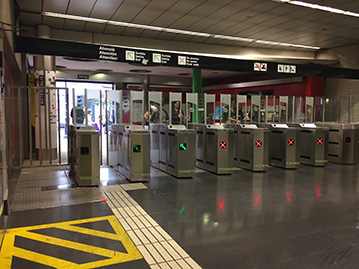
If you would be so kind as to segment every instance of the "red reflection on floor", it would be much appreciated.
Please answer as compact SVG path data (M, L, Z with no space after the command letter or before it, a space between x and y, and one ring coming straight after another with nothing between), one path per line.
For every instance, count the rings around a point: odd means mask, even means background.
M224 210L224 205L225 201L222 199L218 201L218 209L220 210Z
M292 201L292 191L290 190L286 190L286 199L287 203L291 203Z
M315 187L315 196L318 198L322 197L321 196L321 188L322 187L319 186Z
M253 203L255 207L259 207L260 205L260 195L256 194L254 195L254 199Z

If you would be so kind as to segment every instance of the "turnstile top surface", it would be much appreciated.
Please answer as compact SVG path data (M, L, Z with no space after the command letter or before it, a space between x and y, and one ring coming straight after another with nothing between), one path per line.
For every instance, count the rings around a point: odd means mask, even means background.
M241 128L256 129L258 129L258 126L254 124L243 124L239 125L240 127Z
M271 127L274 128L281 128L284 129L282 128L287 129L289 128L287 124L271 124Z
M73 128L73 130L78 131L96 131L96 130L95 126L89 125L70 125L70 128Z
M206 128L209 129L224 129L226 128L222 125L206 125Z
M317 128L317 126L313 123L300 123L299 126L303 128Z
M186 126L184 125L168 125L168 129L175 130L187 130Z

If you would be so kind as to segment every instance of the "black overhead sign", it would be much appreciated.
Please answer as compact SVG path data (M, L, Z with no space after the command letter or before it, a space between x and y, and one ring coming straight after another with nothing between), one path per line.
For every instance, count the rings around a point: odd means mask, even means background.
M211 57L192 54L187 54L137 49L122 47L92 44L45 39L19 36L15 36L15 52L45 55L62 56L120 62L134 63L144 66L164 66L207 69L257 73L266 74L283 74L305 76L321 76L359 79L359 69L350 69L336 68L315 64L309 64L305 65L257 61L232 59L216 57Z

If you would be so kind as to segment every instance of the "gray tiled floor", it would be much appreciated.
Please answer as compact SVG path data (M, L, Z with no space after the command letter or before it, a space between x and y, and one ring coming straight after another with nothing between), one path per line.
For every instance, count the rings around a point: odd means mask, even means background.
M301 165L296 171L270 167L268 172L258 173L237 169L231 176L218 176L207 172L199 171L193 179L176 179L152 168L150 182L145 184L149 189L127 190L137 203L203 268L359 268L359 165L347 166L328 164L324 169ZM34 183L32 177L26 177L35 170L22 170L24 177L13 183L15 199L24 199L40 192L39 185L43 196L50 192L53 196L49 200L56 202L56 190L48 191L58 178L58 185L64 180L64 171L53 171L43 168L49 181L45 181L46 177L38 177L38 182ZM102 188L102 192L96 192L89 195L80 192L87 190L70 187L62 192L62 198L73 204L72 198L90 202L94 197L98 200L99 194L108 191L116 191L112 183L120 184L127 183L124 179L109 169L104 169L101 175L104 185L111 184Z
M179 243L199 265L206 268L359 268L359 231L356 227L359 221L359 165L345 166L330 164L323 168L302 165L296 170L287 170L271 167L267 173L254 173L242 170L236 170L233 176L218 176L208 173L198 173L194 179L179 180L169 176L152 177L147 190L128 191L130 195Z

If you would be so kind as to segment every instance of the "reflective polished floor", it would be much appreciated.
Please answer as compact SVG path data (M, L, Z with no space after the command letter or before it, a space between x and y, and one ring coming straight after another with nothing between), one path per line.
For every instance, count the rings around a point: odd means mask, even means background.
M13 210L7 220L8 226L17 227L16 218L22 222L30 221L35 208L53 208L54 212L62 212L61 205L67 213L58 215L71 216L69 220L78 219L75 211L83 207L93 208L96 203L101 203L100 195L120 183L126 191L201 268L359 268L359 166L328 164L324 168L300 165L297 170L288 170L272 167L266 172L255 173L244 170L235 170L233 175L217 175L199 170L193 179L176 179L152 167L151 181L144 184L149 188L145 189L130 190L132 185L109 169L101 171L102 188L75 188L74 184L64 176L65 170L57 171L38 170L38 174L32 174L31 170L22 172L23 178L10 182L11 206ZM92 214L93 210L88 210L87 218L102 216L112 213L104 204L100 209L100 213ZM130 268L147 268L146 264L133 264ZM48 217L43 210L43 217L48 219L59 218L54 216ZM46 178L48 185L41 184ZM28 225L37 225L38 221ZM52 184L59 183L57 188ZM47 229L53 229L51 225Z
M301 165L296 171L270 167L268 172L258 173L237 169L231 176L219 176L209 173L197 173L195 179L178 179L168 176L152 177L148 189L129 192L132 197L185 249L198 264L204 268L359 268L359 184L358 165L345 165L328 164L324 168Z

